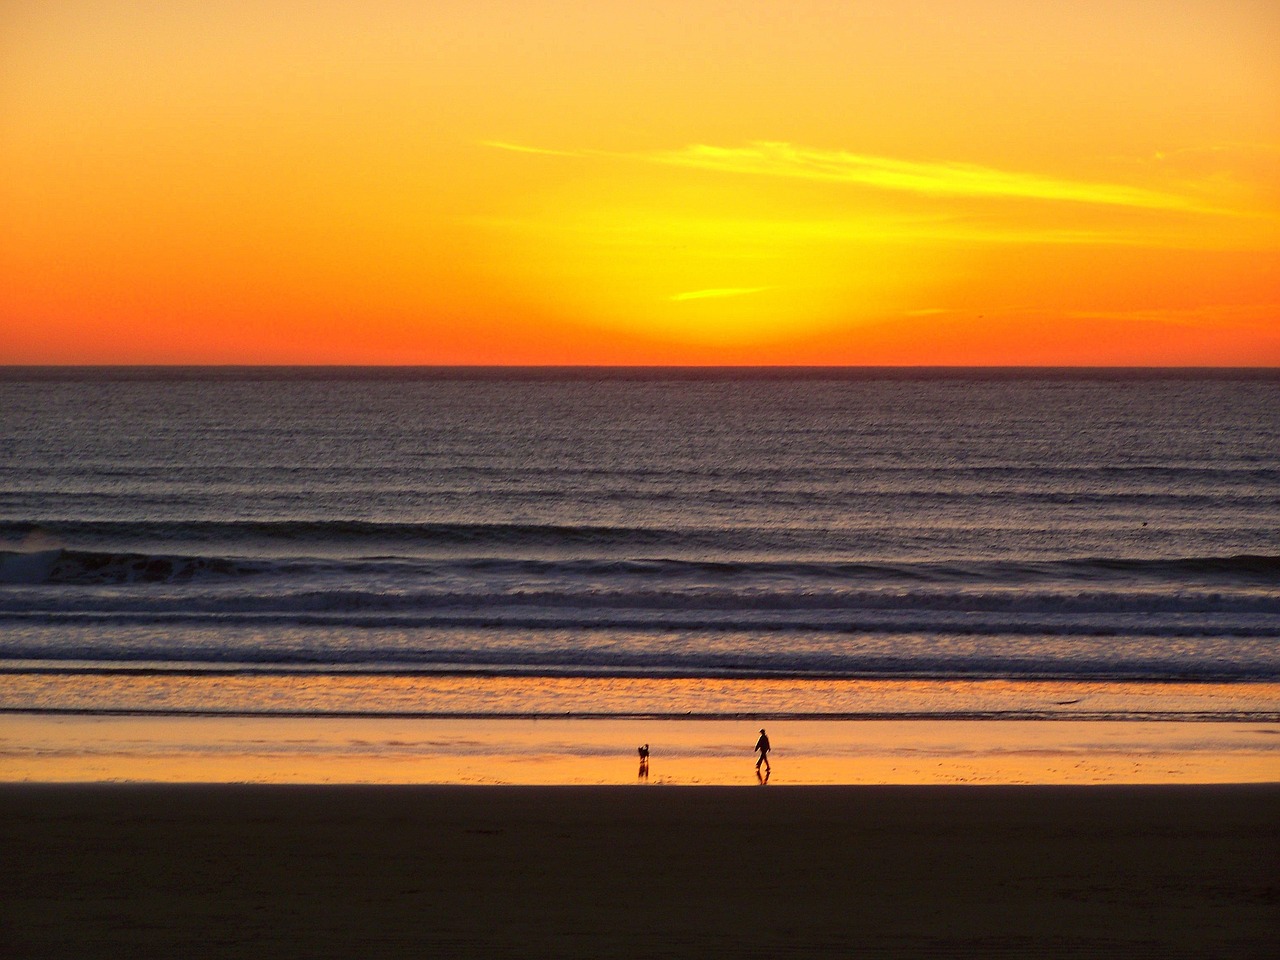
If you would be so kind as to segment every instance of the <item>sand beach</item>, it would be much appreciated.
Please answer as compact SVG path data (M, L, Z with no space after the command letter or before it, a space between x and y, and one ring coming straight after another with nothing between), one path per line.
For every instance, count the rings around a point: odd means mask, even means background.
M0 828L7 867L0 877L0 952L9 957L219 956L224 957L609 957L954 956L977 957L1261 957L1270 955L1280 915L1276 865L1280 860L1280 785L1231 786L557 787L11 784L0 787Z

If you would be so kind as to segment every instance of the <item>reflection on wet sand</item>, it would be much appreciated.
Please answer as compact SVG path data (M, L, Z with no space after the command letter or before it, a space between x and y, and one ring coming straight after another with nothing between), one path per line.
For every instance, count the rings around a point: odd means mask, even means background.
M85 781L126 780L189 782L619 784L636 781L636 744L656 727L653 720L404 720L331 718L91 717L9 714L0 728L0 780ZM982 721L787 721L768 725L775 742L783 744L787 784L1074 783L1223 783L1280 781L1280 740L1274 724L1162 722ZM638 781L659 784L754 784L743 746L758 728L744 721L671 721L661 721L661 768L650 773L650 757L641 755Z

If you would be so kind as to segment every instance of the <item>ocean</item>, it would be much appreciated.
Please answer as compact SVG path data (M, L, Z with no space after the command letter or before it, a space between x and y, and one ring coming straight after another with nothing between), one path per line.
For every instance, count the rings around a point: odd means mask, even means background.
M7 369L0 376L0 709L10 714L438 718L701 718L1280 721L1280 376L1273 371L272 369Z

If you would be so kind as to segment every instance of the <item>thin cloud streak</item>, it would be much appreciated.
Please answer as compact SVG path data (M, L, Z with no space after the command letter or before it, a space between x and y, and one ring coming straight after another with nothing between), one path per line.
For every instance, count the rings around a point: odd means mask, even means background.
M582 156L583 154L576 152L542 148L523 145L502 141L481 141L479 145L510 152L540 155L569 157Z
M767 286L747 288L713 288L679 293L669 298L673 301L685 301L698 299L732 297L752 294L772 289Z
M738 174L842 183L931 196L1015 198L1221 215L1233 212L1208 206L1186 197L1127 185L1068 180L959 162L924 162L799 147L783 142L757 141L742 147L721 147L699 144L669 151L622 153L603 151L558 151L499 141L484 141L482 145L513 152L584 158L595 157Z
M1153 209L1210 212L1186 198L1130 186L1059 179L962 163L917 162L843 152L807 149L780 142L757 142L736 149L694 144L681 150L646 155L648 160L663 164L736 173L848 183L929 195L982 197L1007 197L1074 202Z

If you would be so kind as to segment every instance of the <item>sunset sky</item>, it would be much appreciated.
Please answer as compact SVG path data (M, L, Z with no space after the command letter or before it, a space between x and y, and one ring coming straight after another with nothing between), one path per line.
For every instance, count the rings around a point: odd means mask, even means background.
M1280 8L1274 0L844 0L593 0L445 0L122 2L8 0L0 10L0 363L789 364L1025 364L1280 365Z

